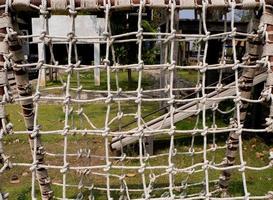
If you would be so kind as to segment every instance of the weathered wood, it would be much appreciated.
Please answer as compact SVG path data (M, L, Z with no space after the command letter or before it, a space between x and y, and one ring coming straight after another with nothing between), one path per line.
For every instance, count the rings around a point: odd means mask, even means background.
M8 38L7 43L9 47L9 51L12 56L11 58L14 64L13 67L19 97L23 98L32 96L32 91L27 69L16 66L25 63L25 59L21 43L17 36L18 35L12 35ZM53 199L53 193L51 189L51 184L50 179L47 172L47 169L41 167L35 168L35 174L39 184L41 192L42 200L49 200ZM33 101L30 97L29 99L25 99L20 101L22 107L24 120L25 120L25 124L28 131L34 131L34 112ZM29 142L31 149L32 153L36 152L35 159L36 157L37 164L44 164L44 158L45 152L44 148L42 144L40 135L39 134L35 137L29 136ZM14 21L13 26L9 27L17 31L18 25ZM36 148L34 152L35 146Z
M92 10L96 11L100 10L102 6L105 6L105 2L109 1L97 0L75 0L75 4L76 8L83 10ZM110 0L110 5L116 9L128 10L134 6L138 6L141 0L133 0L129 1L119 0ZM194 9L198 6L202 6L202 0L195 1L191 0L176 0L177 7L182 9ZM236 1L237 5L237 8L244 9L259 8L261 0L244 0L242 1ZM149 0L145 2L145 6L150 7L158 8L167 7L169 4L169 0L162 1L156 0ZM219 9L230 7L229 6L228 2L223 0L215 0L213 1L208 1L208 8L212 7ZM24 9L30 9L27 1L23 4L14 4L15 0L11 0L13 9L21 10ZM66 10L65 6L58 8L52 7L51 0L47 0L47 6L52 9L59 10ZM42 0L30 0L31 4L38 6L42 5ZM5 0L0 0L0 4L5 4ZM84 5L84 7L80 6Z
M226 167L234 165L238 150L239 146L240 134L236 131L231 131L227 140L227 144L226 155L223 162L223 166ZM255 84L253 83L255 74L257 70L256 68L244 68L242 75L239 80L239 90L243 98L247 99L251 98L252 89ZM262 51L261 39L258 38L256 39L249 38L247 44L247 49L246 54L248 58L247 63L249 65L256 66L256 61L260 58ZM240 109L240 113L239 120L237 114L237 110L235 110L233 121L235 127L239 124L244 125L246 118L247 114L247 110L249 106L248 102L243 101ZM232 174L232 170L224 170L221 175L219 179L219 185L222 190L222 194L224 197L227 193L230 178ZM257 22L260 20L253 17L252 22L250 22L250 30L257 33L259 23Z
M186 112L181 112L175 113L174 118L174 123L176 123L189 117L195 114L195 112L194 112L198 107L196 102L191 102L177 109L182 110ZM137 133L133 134L134 137L130 136L122 138L122 142L121 141L120 143L120 139L114 138L112 143L111 144L111 148L114 150L119 150L125 146L126 146L135 142L138 140ZM170 117L167 117L165 121L162 126L162 122L165 116L166 115L162 115L162 116L148 122L147 123L149 130L155 130L159 128L160 127L163 129L168 127L171 125L170 121ZM233 87L229 89L226 89L220 92L219 93L215 91L208 94L207 98L231 96L235 95L236 92ZM261 73L263 74L258 75L254 78L253 85L257 85L257 84L262 82L265 81L267 76L266 73ZM208 109L215 103L219 103L221 101L219 100L215 101L207 101L206 106L207 110ZM228 85L227 86L227 87L231 87L235 85L235 82L232 83ZM137 132L136 128L134 130Z
M3 145L2 141L5 131L6 116L4 104L1 104L0 107L0 133L0 164L4 165L0 168L1 171L8 169L10 167L9 165L8 156L5 154ZM4 61L5 63L4 54L8 55L6 54L10 53L8 51L8 46L4 40L4 35L0 36L0 43L2 43L2 49L0 49L1 53L0 54L0 64L1 78L0 83L1 81L0 90L0 101L2 102L5 93L4 89L7 79L6 75L5 77ZM2 186L0 184L0 199L7 200L8 198L8 193L3 192L2 190ZM5 14L3 9L0 9L0 21L2 21L2 19L6 17L6 14ZM5 34L6 32L6 27L1 27L0 29L0 33Z

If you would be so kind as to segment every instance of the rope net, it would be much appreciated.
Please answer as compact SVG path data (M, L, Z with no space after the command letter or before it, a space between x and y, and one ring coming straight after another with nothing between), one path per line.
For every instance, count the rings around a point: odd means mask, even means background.
M267 165L263 166L248 162L243 146L242 133L272 132L273 124L273 109L272 105L264 128L256 129L244 127L249 105L264 103L271 105L273 78L272 72L273 58L273 10L271 1L235 0L171 1L130 1L126 0L112 1L65 0L37 1L14 0L2 3L0 23L0 47L1 123L0 151L1 157L1 177L8 173L7 169L29 168L31 175L30 199L73 199L238 199L273 199L273 194L269 191L257 195L250 192L248 172L262 173L267 170L272 170L273 151L268 150ZM103 30L101 36L83 36L76 33L76 20L82 11L99 11L104 13ZM28 135L32 157L28 160L17 159L5 151L5 137L14 137L18 135ZM17 16L23 9L38 13L43 22L41 33L22 35L19 29ZM78 50L79 41L89 44L102 44L105 56L101 65L84 65ZM137 24L134 31L115 34L111 23L115 13L133 9L137 14ZM164 31L148 32L143 27L143 17L146 10L158 8L164 15ZM179 11L186 8L194 8L198 16L198 33L188 33L178 27ZM53 11L64 11L70 22L69 32L65 35L51 35L48 24ZM17 123L11 118L14 127L7 121L4 107L13 101L21 104L26 127L26 131L16 129ZM193 42L197 52L197 63L188 65L179 63L178 58L179 45L184 42ZM81 81L86 73L91 73L98 68L104 74L106 82L105 87L90 89ZM42 113L42 108L47 106L50 113L49 104L61 105L56 113L63 113L62 129L54 120L46 127L41 116L49 113ZM26 60L22 48L22 41L37 41L43 48L36 61ZM135 44L136 62L123 64L118 57L118 46L131 43ZM145 44L150 43L160 45L161 60L152 64L145 63L144 54ZM236 26L236 13L237 9L250 9L252 14L247 30L239 31ZM211 32L207 13L214 8L222 10L221 30L216 33ZM52 87L40 85L44 70L56 70L61 80L61 85ZM218 63L207 64L209 43L216 40L223 42ZM182 86L178 84L176 78L180 72L196 72L195 86ZM124 87L120 81L122 73L130 69L136 77L135 87ZM156 147L153 155L149 154L149 140L162 137L167 141L167 152L163 146ZM12 97L7 79L9 69L13 70L17 84L18 96ZM161 83L154 87L147 87L147 77L152 72L161 74ZM252 98L252 86L266 80L264 89L258 98ZM229 194L228 186L232 187L232 172L240 184L241 193ZM219 71L217 84L207 85L208 75L211 71ZM28 73L35 70L39 72L37 81L33 82L34 89L31 89ZM238 42L245 42L247 47L243 58L238 55ZM217 124L220 115L233 116L229 124ZM53 47L57 42L66 44L67 52L56 52ZM191 127L183 128L176 126L178 122L186 123L188 117L196 123ZM163 106L159 113L145 117L155 104ZM7 183L0 181L2 185L1 199L8 199L8 195L5 191ZM97 114L96 107L103 113L103 122L94 120ZM47 148L42 147L42 139L53 138ZM57 53L66 58L66 64L62 64L56 59ZM134 143L138 149L128 153L127 146ZM221 102L229 102L229 109L221 107ZM135 120L130 126L123 126L130 118ZM43 58L47 47L50 59ZM225 79L224 72L229 70L231 75ZM180 95L186 92L192 92L185 98ZM63 142L54 142L61 137ZM201 141L201 148L195 147ZM232 56L228 60L228 51Z

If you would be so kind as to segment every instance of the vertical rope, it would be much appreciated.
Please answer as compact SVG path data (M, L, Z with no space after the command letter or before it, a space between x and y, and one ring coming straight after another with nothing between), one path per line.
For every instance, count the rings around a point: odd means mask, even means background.
M138 199L189 199L268 199L272 198L272 192L256 197L249 194L245 170L263 171L272 167L273 156L271 151L268 165L261 167L250 166L245 163L241 135L244 130L252 132L272 131L272 112L267 121L267 129L246 129L243 125L246 118L246 110L250 103L258 103L271 99L272 76L271 63L271 6L261 1L212 1L207 0L197 1L130 1L126 0L118 1L107 0L90 2L73 0L51 1L44 0L39 8L39 0L33 4L29 1L18 0L13 2L12 7L20 10L29 6L40 11L43 22L43 29L39 35L21 36L16 25L12 26L10 17L0 19L0 28L4 24L5 33L0 35L0 46L9 45L10 56L0 50L0 118L3 126L0 135L0 160L3 164L0 173L10 167L28 167L32 170L31 199L37 199L36 178L38 180L43 199L53 199L49 178L47 173L48 169L60 170L62 174L62 183L53 183L62 189L61 197L53 197L57 199L86 199L85 189L89 191L89 199L99 198L101 194L106 199L112 200L117 198L121 200ZM14 70L20 96L14 100L21 102L28 131L15 131L15 134L29 133L33 155L32 163L10 162L4 151L1 141L5 131L10 129L5 120L5 112L2 106L8 102L9 96L5 70L1 69L11 64ZM83 36L76 29L76 18L83 6L87 9L95 9L106 12L103 36ZM64 110L64 126L62 130L40 130L38 120L42 101L58 103L63 102ZM252 31L242 34L236 29L235 12L236 8L252 7L254 3L264 8L261 26L255 25ZM112 13L121 6L125 9L137 9L137 30L128 33L114 34L111 29ZM94 66L81 64L78 49L79 41L93 44L98 43L105 45L105 58L102 65ZM49 64L41 56L37 62L26 63L22 50L20 40L25 38L31 39L38 38L42 46L48 46L51 58ZM176 26L176 16L180 8L193 7L199 11L199 30L197 34L179 32ZM214 180L209 172L223 171L219 184L222 191L226 192L233 169L240 171L243 185L243 195L229 198L227 194L217 197L218 188L213 188L212 184L219 180ZM146 32L143 28L145 11L150 5L152 9L156 6L161 10L168 10L165 32ZM49 10L58 11L68 11L70 25L68 34L64 36L56 36L49 31ZM225 7L231 10L231 31L228 30L228 17L224 18L224 29L216 33L210 32L210 23L207 17L207 9ZM80 72L93 70L98 67L105 71L106 89L82 89ZM187 66L180 66L177 57L177 43L181 42L196 41L198 54L197 59L198 63ZM113 44L137 43L137 63L120 65L116 61L116 54ZM76 134L88 135L101 138L104 144L84 149L80 148L75 152L70 152L69 135ZM67 81L62 86L40 88L41 69L63 70ZM149 43L163 42L164 55L160 64L147 64L144 60L144 50ZM63 153L45 152L41 143L41 135L49 136L63 134ZM145 144L145 137L162 136L169 137L169 145L166 151L158 149L155 155L148 155ZM176 86L176 70L194 70L198 73L196 86ZM137 90L122 90L121 79L117 72L129 69L137 72ZM209 40L223 40L221 61L216 64L207 64ZM260 99L251 99L251 89L253 85L264 80L264 74L256 76L257 68L261 66L269 69L266 87ZM145 72L150 70L163 71L165 79L160 88L145 88ZM82 105L99 104L107 105L103 129L98 126L92 118L96 113ZM151 115L154 119L145 121L146 106L155 103L167 105L168 111L161 116ZM61 65L55 59L53 44L59 42L67 44L67 64ZM226 113L234 112L234 120L230 127L217 127L217 112ZM242 62L238 61L239 57L236 51L236 43L239 37L248 40L248 51ZM39 70L38 81L34 95L32 93L28 78L28 71L32 66ZM178 121L194 115L197 117L194 127L186 130L180 130L175 126ZM188 151L181 147L177 148L175 142L176 136L191 136ZM217 85L206 85L207 74L211 70L220 70ZM87 123L89 128L77 127L73 113L73 104L76 104L81 121ZM234 107L229 111L221 111L217 104L226 100L234 100ZM217 136L228 131L230 135L226 146L217 146ZM235 82L224 85L224 69L232 69ZM125 146L134 142L138 143L139 151L126 156ZM122 113L122 104L132 102L138 112ZM226 157L223 163L217 164L215 158L219 150L226 148ZM44 163L44 154L56 158L61 158L63 163ZM132 116L136 120L130 125L137 125L134 129L123 127L122 122ZM232 64L227 63L227 44L230 39L232 43ZM103 162L73 163L69 163L70 159L97 159ZM79 182L74 183L68 176L74 171L80 172ZM65 89L62 95L51 96L50 89ZM112 144L119 147L121 154L113 156L111 152ZM195 142L196 136L202 136L203 147L199 149ZM104 148L102 155L92 154L92 148ZM195 92L186 98L181 98L177 94L181 92ZM70 188L78 188L78 195L70 196ZM85 176L89 176L93 183L88 185L83 180ZM263 57L259 60L263 43L262 38L266 44L263 48ZM208 127L210 114L212 110L212 126ZM234 163L237 152L239 152L239 164ZM112 130L111 125L118 123L118 130ZM74 73L76 73L77 85L73 85ZM9 2L7 0L4 9L8 12ZM93 137L86 137L86 142L93 141ZM86 99L80 97L83 93L88 94ZM190 162L184 162L185 158L190 156ZM111 84L114 77L116 89ZM130 177L130 171L138 172ZM5 198L6 194L0 194L0 198ZM1 38L8 41L2 44ZM212 142L208 137L212 133ZM112 106L117 103L117 110ZM110 143L111 138L117 143ZM243 67L243 75L239 75ZM201 119L202 125L198 126ZM196 160L197 155L201 158Z

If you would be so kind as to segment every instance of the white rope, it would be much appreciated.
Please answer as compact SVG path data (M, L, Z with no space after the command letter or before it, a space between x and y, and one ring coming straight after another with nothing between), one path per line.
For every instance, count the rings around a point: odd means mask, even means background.
M265 199L273 196L271 192L257 196L249 193L246 172L250 170L260 172L273 167L272 151L269 163L264 166L249 166L244 156L242 132L272 132L273 122L271 118L267 118L267 127L261 129L245 128L242 108L247 104L255 104L271 99L272 72L268 76L267 86L259 99L253 99L242 93L242 87L252 87L256 80L254 76L251 84L240 78L240 70L257 70L257 68L271 68L267 58L272 56L272 44L264 44L264 53L261 59L249 62L250 58L240 61L236 49L236 41L249 42L250 39L258 38L267 42L271 32L266 30L266 25L270 25L272 16L266 12L258 31L238 32L236 28L235 12L238 7L243 9L265 7L264 2L249 0L239 2L220 0L184 1L151 1L141 0L135 4L126 0L80 1L80 9L76 0L64 1L51 0L51 7L47 8L48 1L44 0L41 6L31 7L39 9L43 20L43 31L38 35L15 36L19 39L39 39L42 46L48 46L51 58L49 63L43 58L31 63L16 63L23 58L17 53L12 57L6 55L6 65L13 64L13 68L38 69L39 73L35 94L26 97L22 96L16 98L14 102L34 102L34 131L15 131L14 134L30 134L33 139L32 163L24 162L13 162L5 155L2 140L5 132L0 132L0 159L3 164L0 169L0 173L4 173L5 169L11 167L28 167L32 170L31 191L31 199L37 199L36 185L37 169L43 168L49 171L58 169L62 175L62 182L53 184L61 189L61 197L55 195L55 199L70 199L70 188L78 188L77 199L82 199L85 191L89 191L89 199L98 198L98 191L106 199L143 199L217 199L221 200L236 199ZM75 25L78 11L85 7L104 11L105 19L103 34L99 36L87 36L76 35ZM222 172L235 169L240 172L244 195L231 197L216 195L223 190L216 187L212 189L212 184L217 184L219 180L212 180L209 171ZM39 130L39 112L43 102L50 103L64 103L64 125L62 130ZM112 14L119 8L137 8L137 30L114 35L111 29ZM52 164L51 162L39 164L37 154L39 145L38 136L47 137L54 135L63 135L63 152L46 152L47 156L55 159L62 158L62 163ZM239 162L235 164L217 163L217 153L227 148L229 144L222 146L217 143L217 136L233 132L238 138ZM78 49L78 40L83 40L90 44L98 43L105 46L105 57L101 65L82 65ZM167 12L165 33L159 32L146 32L143 28L143 14L147 7L158 7ZM187 34L179 32L177 23L179 11L183 6L196 8L199 13L199 34ZM50 10L68 10L70 22L69 32L64 36L51 35L48 27ZM217 8L228 7L232 15L229 28L226 12L223 24L223 30L219 33L211 33L208 25L207 12L213 7ZM83 89L80 73L91 71L98 68L106 71L106 89ZM177 56L178 43L194 41L197 48L197 65L180 65ZM136 64L119 64L114 46L123 43L136 43ZM40 88L41 71L50 69L60 71L67 77L62 86L45 88ZM145 64L143 48L147 42L162 42L162 63L150 65ZM168 151L163 153L160 148L153 156L148 154L145 144L147 137L165 136L169 139ZM145 72L149 70L160 70L165 73L163 85L159 88L144 88ZM198 74L195 86L181 87L175 84L176 74L180 70L194 70ZM137 73L137 86L135 90L122 90L119 74L120 71L129 69ZM164 103L168 111L157 118L152 120L145 118L144 107L150 103ZM102 102L106 108L104 122L101 128L86 109L85 105L95 105ZM217 64L207 64L209 45L211 40L222 40L221 56ZM67 44L67 64L59 64L54 53L52 40ZM176 123L182 115L195 116L195 124L186 130L178 130ZM86 148L79 145L76 152L71 152L69 137L73 135L82 135L85 139ZM224 128L216 126L218 113L226 115L233 112L235 115L234 120ZM220 74L216 85L206 86L207 73L213 70L219 70ZM137 143L138 151L129 156L123 147L132 141ZM191 137L188 147L183 148L175 143L178 136ZM232 70L235 81L229 84L224 83L224 70ZM122 120L134 118L135 129L122 128ZM226 110L218 108L221 101L232 100L235 106ZM112 155L111 150L112 138L120 148L120 154ZM231 40L232 62L227 64L227 45ZM11 27L10 18L3 17L0 21L1 27ZM136 112L123 109L127 102L133 102ZM178 94L184 91L194 92L190 97L182 99ZM202 137L203 145L201 149L196 146L196 137ZM74 171L78 173L77 183L73 182L69 177ZM28 6L28 1L17 0L13 2L24 7ZM249 50L249 56L259 52L254 44ZM7 29L6 39L17 34L13 30ZM50 95L55 89L64 91L62 95ZM95 147L104 149L102 154L91 152ZM104 147L97 147L95 143L97 137ZM4 84L5 73L1 73L0 83ZM76 86L72 84L74 72L76 75ZM136 187L130 181L137 176ZM71 159L79 159L77 164L70 163ZM81 97L83 93L92 96L85 99ZM4 110L1 106L0 115L4 119ZM80 125L75 123L76 116L80 118ZM201 178L195 182L192 182L196 175ZM211 114L212 124L207 121ZM84 122L88 123L88 128L84 127ZM265 79L262 73L260 81ZM111 83L115 80L115 89ZM193 187L199 190L192 192ZM234 155L231 151L226 155ZM113 130L116 123L118 128ZM72 109L76 105L77 109Z

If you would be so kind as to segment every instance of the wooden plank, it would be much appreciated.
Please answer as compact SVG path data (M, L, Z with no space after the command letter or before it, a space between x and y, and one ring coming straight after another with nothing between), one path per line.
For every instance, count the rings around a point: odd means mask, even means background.
M189 117L195 114L193 113L195 112L189 112L196 110L198 104L195 102L191 102L187 104L180 107L179 109L185 112L179 112L174 115L174 123L176 123ZM114 150L119 150L125 146L126 146L135 142L138 141L138 137L126 136L128 137L123 138L121 141L114 138L112 143L111 144L111 148ZM163 125L162 126L162 122L166 114L165 114L147 123L149 129L158 129L161 125L163 129L170 126L171 125L170 118L171 117L167 117ZM219 93L215 91L208 94L208 98L219 97L232 96L236 94L236 90L233 88L229 88L231 89L226 89ZM268 73L263 73L261 74L256 76L253 82L254 86L266 80L267 74ZM207 101L206 103L206 107L207 109L211 107L214 103L218 103L221 101L219 100L215 101ZM226 86L231 87L235 85L235 82L234 82ZM133 136L135 135L137 134L133 134ZM133 130L137 131L136 129Z

